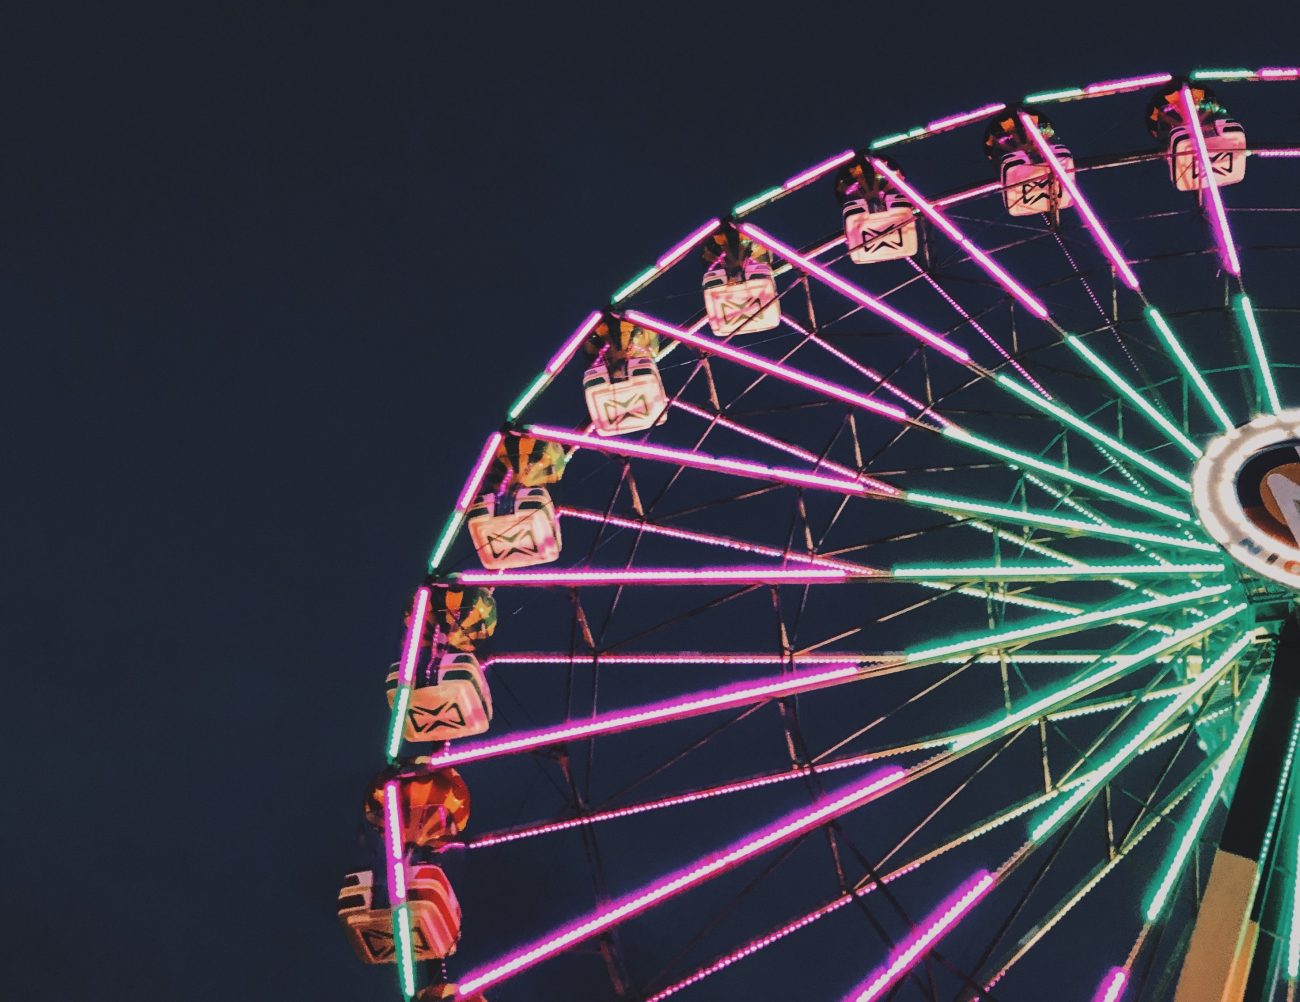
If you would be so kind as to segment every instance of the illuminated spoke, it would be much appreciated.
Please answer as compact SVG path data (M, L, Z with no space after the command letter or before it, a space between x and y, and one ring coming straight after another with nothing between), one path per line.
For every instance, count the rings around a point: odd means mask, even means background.
M1224 431L1231 431L1235 424L1214 393L1198 367L1191 359L1180 341L1162 314L1153 307L1147 307L1146 316L1151 326L1155 330L1182 372L1191 382L1208 411L1211 413Z
M1208 201L1211 226L1224 270L1230 275L1240 276L1241 268L1224 206L1201 127L1198 108L1188 85L1184 85L1180 90L1180 100L1188 133L1191 139L1202 180L1201 191Z
M1247 331L1247 346L1252 365L1252 370L1261 389L1265 405L1272 414L1281 410L1281 404L1273 377L1271 364L1266 351L1251 300L1245 295L1239 295L1237 299L1237 307Z

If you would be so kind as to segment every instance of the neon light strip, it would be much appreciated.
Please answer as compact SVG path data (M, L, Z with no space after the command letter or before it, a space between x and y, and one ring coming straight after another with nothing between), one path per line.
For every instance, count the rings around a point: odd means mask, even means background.
M849 574L862 575L879 575L885 573L865 565L842 561L816 554L803 553L743 541L729 537L668 526L560 505L557 510L559 515L654 535L797 562L837 568Z
M1164 73L1156 73L1145 75L1108 81L1087 85L1084 89L1086 95L1091 97L1137 89L1169 82L1172 78L1172 74Z
M813 275L845 296L954 359L964 364L970 361L969 355L963 350L932 331L881 301L873 297L754 225L746 223L740 227L744 233L806 272Z
M431 595L429 587L423 586L416 591L406 631L399 668L398 686L391 711L387 741L387 757L391 760L396 758L401 745L405 716L409 701L420 644L421 634L429 606Z
M954 224L928 200L883 161L878 159L872 159L872 166L895 187L906 195L922 213L968 253L980 266L988 274L1014 298L1032 313L1041 318L1048 317L1048 311L1044 304L1013 278L983 250L975 244Z
M887 963L846 997L854 1002L871 1002L880 997L906 974L936 942L940 939L994 887L995 877L987 871L979 871L965 882L905 940L892 950Z
M490 464L503 440L502 432L498 431L491 434L485 444L477 462L465 484L456 506L458 510L463 512L468 510L478 492Z
M1024 104L1037 104L1061 101L1084 96L1085 92L1080 86L1049 91L1045 91L1024 96Z
M901 409L855 392L842 386L733 346L724 341L691 333L635 310L629 310L624 314L628 320L678 342L690 345L702 352L719 356L751 370L762 372L777 379L809 389L853 406L899 421L906 421L910 418Z
M1271 367L1257 322L1251 301L1245 294L1238 296L1237 304L1246 324L1249 335L1248 343L1251 351L1251 358L1256 375L1264 390L1264 395L1272 414L1282 410L1276 386L1271 371Z
M1080 212L1090 232L1107 258L1114 266L1127 286L1134 291L1139 290L1139 281L1133 270L1080 190L1071 171L1067 171L1049 142L1044 137L1032 118L1022 111L1019 117L1023 127L1057 180L1069 194L1075 206Z
M1086 344L1084 340L1072 334L1065 334L1066 344L1084 359L1132 404L1162 430L1191 456L1199 457L1202 451L1187 435L1149 402L1143 394L1136 389Z
M599 714L580 723L570 723L519 733L510 737L478 742L458 742L454 748L429 757L428 768L433 769L514 754L569 741L578 741L707 714L771 699L780 698L850 681L862 676L865 669L853 664L842 664L819 671L789 674L775 681L748 683L688 694L671 700L632 709Z
M1288 936L1286 974L1288 980L1294 983L1300 978L1300 835L1298 835L1295 855L1292 861L1291 909Z
M1225 432L1232 431L1235 426L1231 419L1204 377L1199 368L1195 365L1168 323L1160 312L1153 307L1148 307L1145 312L1150 325L1154 328L1168 349L1173 355L1183 373L1190 378L1205 406L1216 419Z
M820 800L812 807L791 813L769 828L706 856L674 874L606 904L565 927L469 974L459 985L462 996L480 992L526 969L663 901L675 896L791 839L798 837L839 816L866 804L887 792L907 775L903 769L896 768Z
M656 266L652 265L635 276L615 292L611 299L611 303L616 304L643 288L660 274L660 269Z
M1199 840L1204 825L1250 733L1268 687L1269 679L1265 676L1256 685L1231 741L1220 757L1211 775L1210 781L1152 896L1145 910L1145 919L1152 923L1159 917L1180 874L1193 848Z
M409 1000L413 998L416 992L414 963L414 952L412 948L412 937L409 905L404 904L394 910L393 915L394 931L397 950L399 972L402 992L405 999Z
M1146 742L1176 715L1182 712L1193 699L1218 682L1239 656L1253 641L1250 635L1241 636L1197 678L1195 685L1190 687L1140 728L1096 769L1090 782L1077 788L1032 828L1030 838L1040 844L1071 813L1123 768ZM1244 603L1226 611L1234 616L1247 607Z
M556 374L566 365L595 327L602 315L598 312L592 312L562 345L543 370L524 391L508 411L508 419L514 421L532 401L551 381Z
M905 652L907 663L920 663L938 658L976 652L983 648L997 648L1013 643L1021 643L1065 632L1074 632L1084 627L1111 622L1124 617L1219 596L1230 590L1232 585L1220 584L1107 609L1101 609L1080 615L1037 623L925 648ZM1194 627L1198 635L1211 625L1217 617L1212 617Z
M1254 150L1251 151L1251 156L1267 158L1295 158L1300 157L1300 147L1291 147L1289 148L1281 148Z
M701 241L714 232L720 224L720 219L713 218L689 234L657 260L655 267L661 271L666 269L675 263Z
M1109 522L1096 523L1079 519L1068 518L1041 511L1022 509L961 498L931 494L927 492L906 491L902 499L914 504L955 514L970 514L985 515L1027 525L1125 540L1135 540L1176 548L1218 553L1220 549L1217 545L1175 536L1120 526Z
M1137 652L1112 656L1103 660L1104 667L1073 682L1051 691L1017 710L986 725L967 732L954 741L953 750L961 750L1012 727L1023 725L1059 708L1063 702L1079 698L1156 657L1167 653L1202 636L1224 621L1240 613L1245 606L1239 605L1225 610L1203 622L1176 632Z
M1116 576L1164 576L1217 574L1225 570L1227 565L1220 563L1168 564L1119 564L1038 565L894 565L888 573L895 578L904 580L919 578L941 580L1048 580Z
M854 150L846 150L794 176L783 183L781 189L787 192L824 175L835 168L851 160L855 155Z
M813 567L792 569L757 567L672 568L661 567L634 569L598 569L471 571L460 572L452 576L459 584L474 586L499 586L621 587L643 585L691 586L774 584L793 584L804 585L845 583L857 576L838 568Z
M387 882L401 988L405 998L410 999L415 993L414 957L411 942L410 918L407 903L407 889L403 855L403 827L399 797L399 785L397 780L390 780L383 787L383 802L385 825L385 847Z
M930 122L925 127L926 132L932 133L951 128L987 117L1006 108L1006 104L999 102L993 102L967 112L952 115Z
M1131 505L1161 514L1183 522L1190 522L1194 518L1190 512L1155 501L1087 475L1078 473L1045 461L1035 456L1002 446L992 441L972 434L956 426L947 426L942 430L945 436L1005 459L1017 466L1029 467L1063 480L1091 489Z
M1249 69L1209 69L1192 71L1190 78L1197 81L1206 80L1228 81L1253 79L1256 75L1254 71Z
M458 510L454 510L449 516L430 556L428 563L428 568L431 573L437 570L460 529L464 519L464 513Z
M1094 1002L1118 1002L1122 996L1128 981L1129 974L1126 968L1117 967L1111 969L1101 983L1094 997Z
M899 652L869 652L797 653L788 655L751 652L699 653L671 653L575 655L546 652L526 652L494 656L484 659L482 666L563 664L588 665L598 662L601 666L660 665L695 665L726 666L730 665L839 664L851 661L855 663L896 663L903 657ZM1099 652L1065 652L1011 653L1007 655L1012 661L1023 664L1090 664L1102 656ZM1001 659L997 654L973 658L976 663L1000 663ZM952 658L949 663L963 663L968 658Z
M1180 89L1180 98L1189 134L1192 139L1196 157L1202 174L1203 184L1201 190L1208 193L1211 210L1212 227L1224 269L1233 276L1240 276L1241 269L1228 221L1205 141L1196 104L1191 94L1189 86L1185 85Z
M525 429L528 435L563 444L575 445L605 453L667 462L677 465L797 486L822 488L856 496L898 494L895 490L882 491L877 483L856 482L724 457L716 457L705 453L623 440L608 439L544 425L530 425Z
M1123 442L1109 435L1065 408L1049 400L1044 399L1029 388L1004 374L998 374L996 378L999 384L1036 408L1052 415L1090 439L1124 456L1171 485L1190 493L1191 484L1161 464L1155 462Z
M710 412L681 400L673 400L672 405L692 415L737 433L788 454L804 460L816 468L820 467L849 479L855 479L860 475L848 467L822 458L810 451L767 435L732 420L720 414Z
M1300 68L1266 67L1258 69L1257 73L1260 79L1265 80L1281 80L1296 79L1300 78Z
M785 193L785 188L781 186L776 186L766 190L751 198L736 204L733 208L733 215L742 216L765 204L780 195Z

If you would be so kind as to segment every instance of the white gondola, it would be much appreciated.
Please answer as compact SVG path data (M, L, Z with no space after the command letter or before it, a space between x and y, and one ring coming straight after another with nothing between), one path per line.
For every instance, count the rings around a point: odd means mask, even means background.
M851 199L843 205L843 218L846 241L851 260L861 265L910 257L916 254L918 247L918 233L912 205L905 197L887 192L884 196L884 207L872 212L866 199Z
M410 742L428 742L458 739L483 733L489 729L493 714L491 695L487 681L477 659L469 653L446 654L440 659L433 684L417 685L412 690L404 724L404 739ZM388 701L391 709L397 686L397 671L388 676Z
M656 363L648 355L636 355L628 358L625 364L623 378L616 379L611 376L605 363L600 362L585 371L583 383L588 411L596 434L605 437L623 435L645 430L664 421L666 417L667 398Z
M1216 185L1220 187L1237 183L1244 179L1247 157L1247 142L1243 127L1233 119L1217 119L1202 128ZM1168 154L1171 179L1179 191L1194 191L1202 188L1204 183L1191 134L1184 124L1171 130Z
M449 881L440 867L430 864L419 864L410 867L407 874L407 893L411 927L411 949L417 961L440 959L454 953L460 936L462 917L461 908ZM397 958L394 947L392 908L374 908L374 871L361 871L347 874L338 896L338 917L352 947L362 961L369 964L395 963Z
M1025 151L1016 151L1003 157L1001 164L1001 181L1006 211L1013 216L1029 216L1052 211L1054 199L1057 209L1068 208L1074 203L1070 195L1061 185L1048 165ZM1067 173L1074 174L1074 160L1069 150L1061 145L1053 145L1053 152Z
M780 322L781 310L771 266L763 261L746 260L742 280L728 283L725 269L720 263L707 270L702 281L705 307L710 327L716 336L727 336L742 330L747 333L774 329Z
M481 563L488 570L501 570L526 567L552 562L559 556L562 544L560 528L554 505L548 491L541 487L516 488L512 494L512 510L498 514L496 495L489 494L482 495L468 511L466 524Z

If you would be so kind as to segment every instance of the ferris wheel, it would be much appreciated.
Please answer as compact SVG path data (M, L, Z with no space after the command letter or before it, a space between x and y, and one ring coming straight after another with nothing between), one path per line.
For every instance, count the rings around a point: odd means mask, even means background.
M377 856L339 891L339 920L363 961L395 964L405 999L914 999L1166 999L1294 998L1300 969L1300 825L1294 770L1300 690L1300 436L1297 136L1283 136L1300 68L1139 75L992 103L846 150L702 223L571 330L484 443L438 536L388 679L387 763L366 800Z

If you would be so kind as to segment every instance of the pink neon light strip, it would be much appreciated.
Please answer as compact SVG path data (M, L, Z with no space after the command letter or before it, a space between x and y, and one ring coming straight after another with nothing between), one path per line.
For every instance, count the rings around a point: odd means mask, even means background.
M1101 82L1088 85L1083 88L1086 95L1097 96L1108 93L1113 93L1166 83L1173 79L1170 73L1156 73L1146 75Z
M473 972L460 982L460 991L464 996L480 992L590 937L613 927L661 902L701 884L783 843L814 830L821 825L874 800L898 784L907 775L903 769L893 769L815 803L812 807L791 813L773 825L719 851L708 854L684 869L607 904L565 927L521 948L504 958Z
M395 909L406 902L407 893L403 855L403 829L399 798L399 785L397 780L391 780L385 784L383 792L385 824L385 851L389 877L389 890L391 907Z
M752 224L745 223L739 228L752 238L862 306L893 323L900 328L964 364L970 361L969 355L963 350L899 311L863 291Z
M721 223L719 219L713 218L683 239L656 261L656 267L661 270L665 269L672 265L703 239L713 233Z
M1128 982L1129 974L1126 968L1117 967L1111 969L1101 983L1094 997L1093 1002L1118 1002L1121 997Z
M681 400L676 400L671 403L675 407L718 426L732 431L788 454L804 460L816 467L820 467L853 480L859 476L856 472L840 464L819 457L810 451L772 437L715 413L710 412ZM891 489L885 484L885 490Z
M732 346L724 341L691 333L635 310L627 310L624 315L631 321L676 341L690 345L703 352L725 358L747 368L764 373L780 380L804 387L854 406L900 421L907 421L909 416L899 408L859 394L847 388L744 350Z
M906 261L921 278L962 317L964 321L985 339L1027 383L1046 399L1053 399L1051 395L977 320L955 300L941 284L935 280L931 274L909 257ZM939 418L945 426L952 423Z
M940 939L994 886L995 877L987 871L979 871L969 879L920 926L893 950L887 963L847 997L855 1002L871 1002L880 997L906 974L936 942Z
M601 665L773 665L794 663L799 664L842 664L848 661L886 663L896 661L903 655L875 652L868 653L840 652L825 654L810 653L791 656L751 652L697 653L677 653L573 655L542 652L526 652L517 654L494 655L484 660L483 667L499 664L591 664L598 660Z
M1023 127L1058 181L1071 197L1075 206L1083 216L1090 231L1105 255L1115 267L1128 287L1135 291L1139 291L1139 283L1135 273L1080 190L1071 172L1067 171L1030 116L1022 111L1019 116Z
M526 430L528 435L565 444L576 445L605 453L663 461L678 465L798 486L822 488L857 496L867 496L885 493L891 496L898 494L897 490L881 491L871 483L844 480L781 467L776 467L686 450L593 436L544 425L529 425Z
M631 569L463 571L453 575L459 583L474 586L509 586L618 587L642 585L701 586L767 584L833 584L848 581L852 576L842 569L813 567L793 569L759 567L665 568Z
M988 194L1001 191L1002 187L1001 182L992 182L973 187L935 200L935 205L942 207L968 200Z
M619 517L598 512L562 506L557 511L563 516L676 539L802 563L838 568L850 574L870 575L878 572L864 565L841 561L813 554L795 552L712 534Z
M546 366L545 371L553 377L571 358L598 323L602 314L594 310L564 343Z
M927 199L882 160L873 157L872 163L878 173L885 177L891 184L906 195L921 212L960 246L997 282L1013 297L1038 317L1047 318L1048 311L1044 304L1013 278L981 248L963 234L961 230Z
M467 849L477 849L512 841L554 833L587 824L595 824L765 787L808 776L814 770L807 768L797 768L753 777L724 784L596 812L575 818L534 824L489 834L462 843ZM826 773L874 763L892 754L888 752L870 752L818 763L816 773Z
M1188 85L1184 85L1179 93L1189 134L1192 138L1197 160L1204 180L1203 191L1207 192L1211 207L1211 222L1224 270L1234 276L1239 276L1241 269L1219 188L1215 180L1196 105Z
M850 356L836 348L828 342L807 330L784 314L781 319L790 327L818 346L877 384L897 398L911 406L919 412L925 412L928 406L903 391L887 380L877 371L858 362ZM936 413L932 412L926 416L940 425L946 425L950 423Z
M1264 67L1257 70L1257 76L1263 80L1272 80L1295 79L1300 78L1300 68Z
M1290 148L1280 148L1265 150L1255 150L1251 151L1251 155L1265 158L1295 158L1300 157L1300 147L1294 147Z
M523 732L510 737L480 742L459 742L453 748L430 757L428 767L434 769L519 753L564 742L585 740L596 737L716 712L765 700L784 697L853 680L862 674L862 669L852 664L842 664L819 671L789 674L776 680L762 683L745 683L686 695L675 699L630 710L601 714L582 722Z
M983 118L1001 111L1007 106L1003 103L990 103L975 109L971 111L957 114L931 122L925 127L927 132L937 132Z
M811 167L787 180L781 186L783 190L790 191L825 174L852 159L856 153L852 150L847 150Z
M498 431L490 435L477 462L465 484L456 506L458 512L463 513L468 510L480 488L489 466L503 438L502 432Z
M429 606L431 594L429 586L422 586L417 590L405 636L399 671L399 686L409 686L413 684L415 667L418 655L422 630Z

